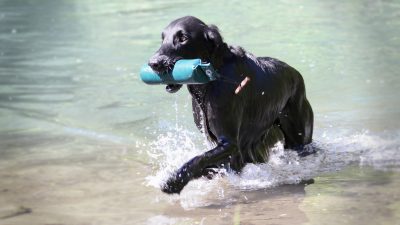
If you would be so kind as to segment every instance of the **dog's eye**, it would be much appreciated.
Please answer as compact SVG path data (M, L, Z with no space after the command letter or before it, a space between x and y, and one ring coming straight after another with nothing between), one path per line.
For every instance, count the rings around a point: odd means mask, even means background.
M187 41L188 40L188 36L181 31L178 31L176 34L175 38L176 42L183 43Z
M182 35L178 37L178 41L181 43L182 43L188 40L188 37L187 36L182 34Z

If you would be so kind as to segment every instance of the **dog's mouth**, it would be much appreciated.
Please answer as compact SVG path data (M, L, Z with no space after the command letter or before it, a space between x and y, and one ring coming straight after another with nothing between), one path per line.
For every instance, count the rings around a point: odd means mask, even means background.
M177 57L166 61L164 65L164 70L160 73L158 74L167 73L172 73L172 69L173 70L176 63L178 61L183 58L180 57ZM167 84L167 86L165 88L168 93L175 93L178 91L179 91L182 86L182 84Z
M178 60L176 59L172 59L174 60L169 60L165 62L161 71L159 72L164 73L171 73L175 65Z
M168 84L166 87L166 91L169 93L176 93L182 86L182 84Z
M167 68L167 72L172 72L173 69L177 61L181 60L182 58L183 57L178 57L176 58L175 58L169 62Z
M149 64L153 70L155 72L160 75L163 74L167 73L171 73L175 65L178 60L182 59L181 57L177 57L172 59L164 57L160 59L155 63L149 63Z
M168 84L166 87L166 91L169 93L175 93L180 90L180 89L182 86L182 84ZM171 64L169 64L167 73L171 73L177 61L178 61L183 58L180 57L178 57L171 60Z

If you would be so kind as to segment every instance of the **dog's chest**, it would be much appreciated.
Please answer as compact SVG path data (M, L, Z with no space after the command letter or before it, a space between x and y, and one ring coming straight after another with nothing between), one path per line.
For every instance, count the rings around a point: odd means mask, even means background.
M231 131L237 129L232 128L239 118L239 115L236 115L238 111L234 109L234 86L228 88L225 83L221 85L219 82L213 82L213 84L199 85L188 85L188 89L193 99L193 113L196 124L198 127L211 141L216 142L219 136L227 136Z

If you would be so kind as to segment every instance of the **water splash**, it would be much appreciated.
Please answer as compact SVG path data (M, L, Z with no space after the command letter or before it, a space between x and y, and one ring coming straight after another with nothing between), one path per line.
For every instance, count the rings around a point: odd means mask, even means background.
M149 143L149 149L147 153L150 159L150 163L153 165L153 169L157 170L155 174L147 177L148 185L156 187L160 187L168 178L171 174L188 160L201 153L206 147L199 147L195 142L198 134L185 129L177 125L171 129L166 131L166 133L162 133L157 136L155 140Z
M394 133L389 137L384 138L366 131L350 135L341 135L334 136L323 133L315 138L319 139L309 146L319 151L306 157L299 157L296 152L284 149L283 144L279 142L271 151L269 162L258 164L247 164L240 174L220 170L218 175L211 180L204 178L191 181L179 195L169 196L163 195L166 201L179 202L183 208L188 209L218 204L230 204L240 199L237 195L242 191L250 191L270 188L286 184L297 184L302 181L311 179L323 173L337 171L352 163L361 166L372 166L377 169L400 170L400 157L397 153L400 149L397 141L400 133ZM171 127L162 131L155 140L149 143L150 149L147 153L153 166L154 174L148 176L146 185L159 188L173 172L193 157L207 150L207 142L198 132L194 132L177 125Z

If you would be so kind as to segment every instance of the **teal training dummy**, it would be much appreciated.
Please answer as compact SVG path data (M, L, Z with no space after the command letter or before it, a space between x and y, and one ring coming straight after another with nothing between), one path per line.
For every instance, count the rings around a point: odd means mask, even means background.
M218 75L212 66L208 63L202 63L200 59L194 59L186 60L188 59L183 59L176 62L172 71L167 73L158 74L152 70L152 68L146 64L142 68L140 72L140 76L143 82L147 84L203 84L217 79Z

